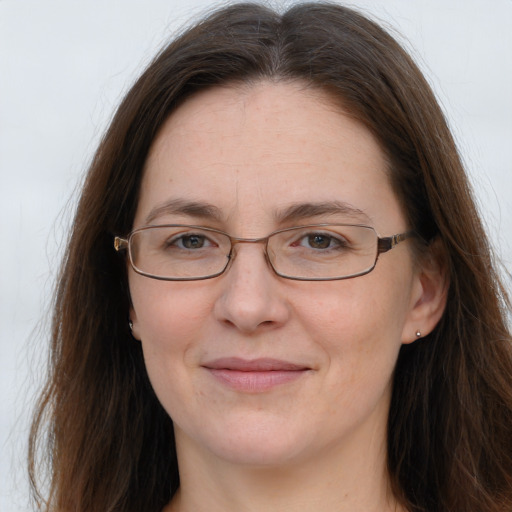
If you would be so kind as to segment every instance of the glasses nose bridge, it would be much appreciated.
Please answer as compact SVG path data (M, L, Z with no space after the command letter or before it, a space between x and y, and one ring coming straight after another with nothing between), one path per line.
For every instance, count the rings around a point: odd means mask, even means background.
M249 243L264 243L265 245L266 246L271 235L268 235L270 236L255 238L245 238L239 237L229 236L232 248L233 247L238 244Z
M264 244L263 250L265 259L267 263L273 269L272 263L270 261L268 251L268 242L271 236L271 235L263 237L255 238L248 238L236 237L230 236L231 249L230 252L230 259L232 263L235 258L236 254L235 248L240 244Z
M248 238L236 237L230 236L231 249L231 253L233 253L235 247L240 244L264 244L264 248L265 256L267 253L268 242L271 235L263 237L255 238Z

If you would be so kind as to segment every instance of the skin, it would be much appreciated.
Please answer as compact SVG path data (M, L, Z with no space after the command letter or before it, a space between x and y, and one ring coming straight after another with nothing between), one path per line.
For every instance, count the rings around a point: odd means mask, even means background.
M332 510L358 512L401 510L391 494L386 469L386 429L392 374L401 344L415 341L418 328L427 335L442 314L445 287L438 267L414 263L410 242L404 242L380 257L374 270L365 276L341 281L303 282L280 278L268 267L261 244L238 244L234 261L224 275L206 281L168 282L150 279L129 271L134 336L141 341L148 373L159 400L174 421L182 488L166 510L195 511ZM384 154L368 129L342 113L324 93L305 88L301 83L260 83L243 86L215 88L192 97L170 117L153 144L145 169L134 228L152 224L176 222L214 227L243 238L263 237L282 227L320 222L337 222L348 218L338 213L280 220L276 214L295 204L341 201L358 210L352 221L372 225L381 237L408 231L404 216L389 182ZM236 391L218 379L203 365L220 357L269 358L287 361L307 368L299 377L261 392ZM213 205L218 215L174 213L160 209L170 200L191 201Z

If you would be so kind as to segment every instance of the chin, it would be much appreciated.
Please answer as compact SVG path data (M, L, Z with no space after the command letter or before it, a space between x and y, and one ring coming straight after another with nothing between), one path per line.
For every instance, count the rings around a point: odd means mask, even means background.
M191 443L195 446L196 450L209 452L217 458L232 464L259 467L277 467L287 465L307 457L308 448L314 440L305 432L295 432L291 429L271 422L253 421L236 427L226 425L220 426L216 429L211 427L208 432L201 432L196 436L188 436L182 432L179 441L183 442L182 435L187 437L186 444Z
M216 456L232 464L257 468L274 468L285 466L300 461L303 450L298 449L298 447L287 446L282 442L278 444L273 439L270 443L268 440L253 439L242 442L230 442L228 446L218 446L214 447Z

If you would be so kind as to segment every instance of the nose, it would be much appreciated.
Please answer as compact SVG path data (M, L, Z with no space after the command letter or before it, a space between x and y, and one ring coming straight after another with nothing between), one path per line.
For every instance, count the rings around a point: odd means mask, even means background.
M286 323L289 317L289 306L284 293L282 279L275 274L268 264L260 244L238 244L235 249L230 267L222 277L222 289L215 303L214 312L217 320L226 324L232 326L245 333L253 333L260 330L276 328Z

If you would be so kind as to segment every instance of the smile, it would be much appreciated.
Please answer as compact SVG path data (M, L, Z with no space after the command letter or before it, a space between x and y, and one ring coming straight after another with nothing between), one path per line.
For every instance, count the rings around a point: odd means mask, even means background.
M250 393L260 393L270 390L275 387L292 382L300 378L312 369L311 368L285 361L263 358L265 359L247 360L236 358L222 358L204 364L203 367L218 381L222 384L236 391Z

